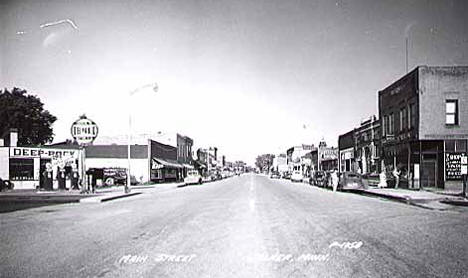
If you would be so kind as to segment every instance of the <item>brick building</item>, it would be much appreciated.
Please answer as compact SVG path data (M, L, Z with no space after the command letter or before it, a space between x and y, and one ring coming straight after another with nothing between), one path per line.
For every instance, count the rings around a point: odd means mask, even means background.
M455 66L451 67L437 67L419 66L383 90L378 92L379 116L381 120L382 146L381 156L386 168L390 169L394 167L401 169L403 177L408 177L407 181L408 187L415 187L461 188L461 163L467 153L468 125L468 67Z

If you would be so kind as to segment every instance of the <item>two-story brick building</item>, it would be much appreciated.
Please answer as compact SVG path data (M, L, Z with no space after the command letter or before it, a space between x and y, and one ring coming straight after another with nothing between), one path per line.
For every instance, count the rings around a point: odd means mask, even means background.
M457 188L461 186L460 163L467 153L468 125L468 67L455 66L451 67L436 67L420 66L378 93L379 117L381 121L382 143L381 155L387 169L397 167L401 170L403 175L408 177L408 186L417 188L422 187L435 187L442 188L453 187Z

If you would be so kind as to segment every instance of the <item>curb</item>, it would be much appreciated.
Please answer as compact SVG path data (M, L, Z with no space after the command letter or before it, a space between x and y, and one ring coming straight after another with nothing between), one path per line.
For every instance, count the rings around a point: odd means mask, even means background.
M468 206L468 200L464 199L466 200L445 200L439 201L442 203L451 205L462 206Z
M382 194L370 191L362 190L356 190L351 192L364 195L370 195L394 200L402 202L409 204L412 204L412 200L410 197L396 196L384 194Z
M362 190L363 191L353 191L358 194L375 196L396 201L402 203L426 209L437 210L446 210L446 208L440 209L442 208L436 208L425 205L431 202L437 202L450 205L468 206L468 201L455 200L445 199L413 199L408 196L395 196L366 191Z
M102 196L92 197L80 199L79 203L99 203L113 200L122 198L129 197L141 194L141 192L134 192L130 193L122 194L117 194L109 196Z

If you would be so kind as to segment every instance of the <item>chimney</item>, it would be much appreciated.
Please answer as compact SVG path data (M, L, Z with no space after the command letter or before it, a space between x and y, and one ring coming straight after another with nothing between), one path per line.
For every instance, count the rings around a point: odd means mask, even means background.
M12 147L17 147L18 143L18 129L14 128L10 128L10 129L6 134L6 135L3 139L3 146Z
M13 147L17 147L18 137L18 129L14 128L11 128L9 134L9 146Z

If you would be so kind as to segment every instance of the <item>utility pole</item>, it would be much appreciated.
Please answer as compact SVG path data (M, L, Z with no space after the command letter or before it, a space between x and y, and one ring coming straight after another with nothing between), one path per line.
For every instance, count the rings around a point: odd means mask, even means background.
M406 73L408 73L408 36L406 36L405 41L406 46L405 49L405 59L406 69Z

